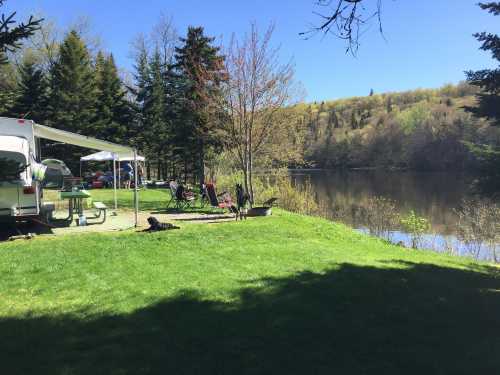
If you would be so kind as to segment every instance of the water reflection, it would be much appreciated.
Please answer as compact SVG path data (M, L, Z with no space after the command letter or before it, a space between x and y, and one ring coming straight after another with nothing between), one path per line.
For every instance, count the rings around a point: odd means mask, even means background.
M364 226L359 214L361 208L367 206L370 200L376 197L384 197L394 201L400 214L405 215L411 210L428 219L431 224L432 232L425 236L423 247L469 256L466 246L456 238L456 233L458 216L453 211L461 205L464 198L469 198L471 194L470 186L472 178L463 174L449 173L428 173L406 172L372 171L347 171L343 172L294 170L290 173L295 184L303 184L308 180L316 193L317 200L326 210L326 214L331 218L340 220L362 231ZM402 242L407 246L411 242L408 234L400 231L393 231L391 240L395 242ZM482 255L483 260L490 257L486 250Z

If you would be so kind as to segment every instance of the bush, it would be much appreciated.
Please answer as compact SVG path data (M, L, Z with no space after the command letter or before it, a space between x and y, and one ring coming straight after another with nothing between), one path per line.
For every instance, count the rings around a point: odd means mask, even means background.
M371 234L391 241L391 232L398 227L399 216L395 202L387 198L381 197L374 197L369 199L367 204L357 213L364 216L360 218L360 222L364 222Z
M477 260L485 246L491 253L492 258L495 262L499 261L496 249L500 239L500 207L489 201L488 200L464 200L460 208L456 210L458 217L457 228L458 238L465 243L470 254Z
M402 227L411 237L412 248L417 249L421 243L423 238L424 234L430 230L430 223L426 218L417 216L413 210L406 216L400 220Z

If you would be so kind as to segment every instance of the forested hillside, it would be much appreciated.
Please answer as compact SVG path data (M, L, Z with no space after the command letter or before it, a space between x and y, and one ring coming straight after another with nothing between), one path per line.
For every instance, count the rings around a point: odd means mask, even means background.
M463 170L474 166L476 161L464 143L469 142L485 144L500 144L500 132L484 120L479 120L466 111L464 107L475 105L476 88L465 83L455 85L448 85L440 89L421 89L398 93L376 94L372 92L369 96L297 105L287 110L293 114L292 128L289 134L293 138L291 143L296 149L290 153L289 165L331 168L361 168L368 167L405 168L430 171L439 170Z

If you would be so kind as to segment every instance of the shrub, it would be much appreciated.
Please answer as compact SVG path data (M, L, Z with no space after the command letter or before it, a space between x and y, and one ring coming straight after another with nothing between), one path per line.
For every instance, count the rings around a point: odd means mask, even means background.
M458 214L457 231L458 237L466 246L469 252L475 259L479 258L482 250L486 247L491 253L492 258L495 262L499 261L496 249L500 240L500 207L489 201L476 199L474 200L464 200L460 208L454 211Z
M390 240L391 240L391 232L398 227L399 215L395 202L389 199L382 197L374 197L369 199L367 204L361 207L356 213L361 216L358 220L366 226L370 232L370 234Z
M412 248L417 249L421 243L424 235L426 233L430 230L430 224L427 218L417 216L413 210L406 216L400 220L403 230L410 234L411 238Z

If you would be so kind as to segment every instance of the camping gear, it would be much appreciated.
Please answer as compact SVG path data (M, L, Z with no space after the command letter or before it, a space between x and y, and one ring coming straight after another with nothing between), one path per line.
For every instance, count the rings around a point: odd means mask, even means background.
M63 161L55 159L45 159L40 163L47 167L43 181L43 188L53 188L62 189L64 186L64 179L73 177L72 173Z
M263 203L263 206L259 207L254 207L249 210L248 211L247 216L253 217L258 216L268 216L272 215L272 208L274 204L278 199L279 198L273 197Z

